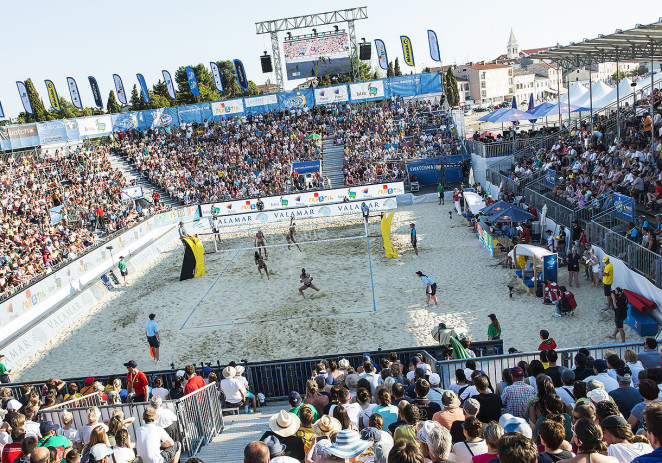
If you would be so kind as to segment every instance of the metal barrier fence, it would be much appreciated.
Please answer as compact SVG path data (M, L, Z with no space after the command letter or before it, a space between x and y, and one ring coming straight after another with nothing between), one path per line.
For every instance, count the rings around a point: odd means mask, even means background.
M441 388L447 388L455 382L455 370L464 369L467 360L475 361L477 370L482 370L488 377L493 386L502 380L503 369L515 367L521 360L529 363L535 359L539 359L540 352L529 352L470 359L460 359L437 362L436 369L441 378ZM610 344L586 347L593 358L606 358L606 350L612 350L622 359L626 349L631 349L638 353L643 350L643 341L620 344ZM569 368L573 367L575 354L579 352L580 348L557 349L556 351L559 355L557 365Z
M212 383L177 400L164 400L161 406L170 410L178 417L171 436L175 440L181 441L182 447L182 452L191 457L196 455L202 446L206 445L223 430L222 406L216 383ZM39 410L40 420L49 420L63 427L62 415L66 410L73 415L73 427L80 430L89 424L87 412L91 406L97 407L101 413L98 423L110 420L115 410L121 410L125 418L134 417L136 422L126 428L131 438L132 442L136 442L136 430L144 424L143 415L146 408L151 407L150 402L108 405L102 405L89 402L88 396Z

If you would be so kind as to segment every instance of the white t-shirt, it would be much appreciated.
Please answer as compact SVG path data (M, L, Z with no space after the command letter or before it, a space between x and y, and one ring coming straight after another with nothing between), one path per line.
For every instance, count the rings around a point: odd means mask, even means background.
M166 428L172 424L172 423L177 421L177 415L169 409L164 407L159 407L156 411L158 417L156 421L156 425L161 427Z
M160 453L161 449L161 443L170 439L165 430L153 423L149 423L142 426L136 430L136 448L137 456L141 457L144 463L165 463Z
M162 388L152 388L152 396L159 396L163 401L167 400L167 396L169 393L168 389Z
M359 416L363 410L361 406L357 403L350 403L348 404L344 404L342 405L346 410L348 414L351 424L354 424L358 429L359 423ZM329 416L333 416L333 412L336 406L337 405L333 405L329 411Z
M608 447L608 455L617 458L620 463L629 463L636 457L653 452L653 448L649 445L644 443L616 443L618 444L613 444Z
M484 439L479 440L481 441L471 442L459 442L453 445L452 450L449 456L449 461L452 461L462 463L471 463L473 456L487 453L488 449Z
M135 454L133 449L121 447L113 446L113 457L114 463L131 463L135 458Z
M93 425L92 426L88 425L83 426L80 431L81 436L83 444L87 444L89 441L90 435L93 429L99 426L102 426L106 432L108 432L108 428L105 424L101 423L97 423Z
M379 380L380 376L374 373L364 373L359 376L369 381L371 385L372 390L371 392L374 396L375 389L379 384Z
M80 432L76 429L72 427L73 428L66 429L62 428L58 429L57 434L65 437L71 441L72 442L82 442Z
M237 403L242 401L242 395L240 391L246 392L241 382L235 378L229 379L224 379L220 381L221 389L225 395L227 401L233 403Z
M369 427L369 421L370 417L373 413L373 408L377 406L376 404L369 404L367 408L363 409L363 407L359 415L359 419L363 421L363 427Z

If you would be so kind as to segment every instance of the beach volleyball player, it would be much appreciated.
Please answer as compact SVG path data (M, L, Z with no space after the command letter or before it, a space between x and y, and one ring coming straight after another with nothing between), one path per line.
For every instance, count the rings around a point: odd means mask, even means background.
M311 288L318 292L320 291L316 286L312 284L313 276L312 278L311 274L306 272L305 268L303 268L300 277L300 282L304 284L298 290L301 295L305 298L305 294L303 292L306 288Z
M436 295L437 285L432 279L425 275L421 271L417 271L416 274L426 286L426 304L423 306L428 308L431 298L434 303L434 306L437 307L438 305L438 301Z
M262 271L263 268L269 280L269 274L268 269L264 260L257 250L256 252L255 250L254 258L256 266L257 264L258 271L260 274L261 278L263 278Z
M259 249L258 250L258 251L261 257L262 253L262 249L264 249L264 258L267 260L268 256L266 248L266 238L263 233L262 230L258 230L256 234L254 242L254 246Z
M290 225L288 230L286 234L286 238L288 245L288 249L291 249L291 243L295 244L298 250L302 251L298 244L296 242L294 237L296 232L294 220L294 215L292 215L290 221Z
M213 215L210 221L211 226L213 234L214 234L214 240L220 244L221 242L219 231L219 219L217 215Z

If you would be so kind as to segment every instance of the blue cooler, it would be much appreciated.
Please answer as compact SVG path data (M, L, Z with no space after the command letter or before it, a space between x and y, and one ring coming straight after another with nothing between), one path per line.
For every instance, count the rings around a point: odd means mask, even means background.
M658 332L658 324L650 317L640 312L629 303L628 304L628 316L625 322L641 336L655 336Z

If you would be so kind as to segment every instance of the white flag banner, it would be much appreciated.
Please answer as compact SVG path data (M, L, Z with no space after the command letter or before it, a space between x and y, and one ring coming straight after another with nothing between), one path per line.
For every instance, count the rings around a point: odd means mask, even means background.
M375 45L379 64L380 68L384 70L388 70L388 61L386 49L384 42L380 39L375 39Z
M172 99L176 99L175 91L173 82L170 74L168 70L163 70L162 72L169 94Z
M126 105L127 103L127 99L123 84L121 77L117 74L113 74L113 77L115 85L117 95L118 99L121 104Z
M440 56L439 46L436 33L432 30L428 30L428 36L430 51L430 53L432 60L439 62L441 61Z
M67 81L70 92L72 103L76 108L81 109L83 108L77 85L75 80L71 77L67 77Z
M210 62L210 66L216 87L219 92L223 92L223 87L221 79L220 71L216 62Z
M16 82L18 89L19 93L23 106L25 110L28 114L33 114L33 111L25 83L21 81Z

